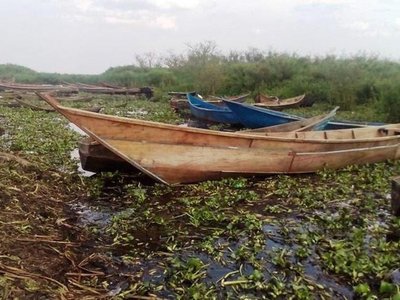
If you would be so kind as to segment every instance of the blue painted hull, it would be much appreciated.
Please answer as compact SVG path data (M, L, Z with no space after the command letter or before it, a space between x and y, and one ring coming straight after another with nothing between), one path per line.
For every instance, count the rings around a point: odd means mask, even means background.
M227 107L220 107L206 102L190 94L187 94L187 98L189 102L190 108L192 115L199 119L211 122L233 124L240 124L240 122L236 115Z
M379 126L384 125L384 123L372 122L361 122L341 121L331 121L326 124L326 126L322 129L327 130L347 129L366 127L364 126Z
M226 105L237 117L244 126L250 128L257 128L283 124L290 122L301 120L303 118L296 116L287 114L277 111L257 107L225 100L223 100Z
M302 120L303 118L295 115L291 115L286 113L281 112L253 106L246 104L238 103L230 101L223 100L226 105L232 112L236 114L241 123L246 127L251 128L257 128L270 126L282 124L294 121ZM345 129L358 128L368 126L377 126L384 125L384 123L371 123L367 122L363 123L340 121L330 121L320 126L314 130L324 130Z

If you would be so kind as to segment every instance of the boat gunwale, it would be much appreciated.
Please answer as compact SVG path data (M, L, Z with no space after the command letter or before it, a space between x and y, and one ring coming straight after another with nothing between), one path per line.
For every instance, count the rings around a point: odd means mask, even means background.
M193 106L198 109L202 111L212 112L223 113L232 113L232 112L228 107L224 106L222 106L220 107L216 105L205 100L199 99L197 99L205 103L210 106L214 106L212 108L199 106L201 105L200 104L192 103L192 102L189 97L193 97L196 98L195 96L188 94L187 99L187 100L190 104L190 106ZM221 99L222 103L224 100L225 99ZM182 100L186 100L184 99L179 99Z
M351 138L341 139L334 139L330 138L324 139L293 137L294 138L269 135L262 136L258 134L249 134L230 132L215 131L207 129L188 127L181 127L177 125L131 118L97 113L88 111L84 111L80 109L66 107L58 104L58 110L63 110L66 114L71 113L81 116L88 117L86 116L94 117L98 119L106 119L119 122L122 120L128 123L148 127L155 127L159 129L165 129L175 131L183 131L192 133L226 137L247 139L254 140L269 140L287 142L308 142L324 144L337 143L347 143L351 142L356 143L362 142L381 141L400 139L400 135L387 136L356 139ZM400 124L390 124L390 125L371 127L358 128L352 129L333 130L330 132L355 131L369 128L376 130L390 128L400 128ZM319 131L322 132L328 132L331 130Z
M306 94L302 94L297 96L285 99L270 100L267 102L263 102L255 103L255 106L263 108L264 107L274 107L283 108L287 106L290 106L298 104L305 98ZM285 100L290 100L290 102L286 102ZM284 102L279 102L282 101Z

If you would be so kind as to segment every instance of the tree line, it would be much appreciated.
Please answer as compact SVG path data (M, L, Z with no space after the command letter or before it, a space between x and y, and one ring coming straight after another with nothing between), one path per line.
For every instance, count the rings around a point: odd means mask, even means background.
M283 98L305 93L311 100L340 106L342 110L350 110L360 105L373 106L384 113L388 122L400 122L400 63L375 56L357 55L349 57L340 57L332 55L322 56L300 56L296 54L280 53L252 48L244 51L231 51L227 53L221 53L214 41L206 41L196 44L188 44L186 52L180 54L170 53L163 55L152 52L136 55L134 64L125 66L113 67L98 75L59 74L55 73L39 73L24 67L13 65L0 65L0 79L28 83L59 83L65 81L69 82L98 83L103 81L128 87L141 86L151 86L156 88L156 94L160 98L168 91L197 91L205 95L233 95L250 92L254 97L257 93L276 95Z

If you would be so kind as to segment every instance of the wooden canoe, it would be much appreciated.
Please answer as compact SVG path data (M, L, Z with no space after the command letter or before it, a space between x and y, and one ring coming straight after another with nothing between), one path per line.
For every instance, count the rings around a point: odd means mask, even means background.
M116 88L94 85L90 84L78 83L71 83L65 82L65 84L69 86L77 89L82 92L97 94L121 95L137 95L142 94L146 96L147 98L151 98L153 96L153 92L152 88L148 87L134 88Z
M279 97L275 96L265 95L260 93L256 95L255 100L256 103L274 102L279 101Z
M87 137L79 141L79 154L82 168L87 171L95 172L114 171L137 171L137 169L117 155L106 148L101 144L90 137ZM238 131L238 133L244 133L263 134L267 132L298 131L296 132L310 130L334 116L337 109L337 107L328 114L286 124L250 130ZM1 134L1 127L0 129L0 136Z
M186 99L186 95L189 94L196 95L197 93L196 91L182 92L178 92L170 91L172 92L168 92L168 95L178 99Z
M44 85L36 84L25 84L11 83L7 83L1 82L0 85L0 89L6 90L21 91L43 92L56 91L71 93L77 93L78 91L77 89L69 86L57 85L48 85L42 84Z
M224 99L236 102L243 103L249 95L248 93L246 94L245 94L237 96L221 96L223 97L217 96L210 96L211 99L213 99L221 101L221 103Z
M267 96L260 94L258 100L259 98L259 102L254 104L255 106L272 109L277 110L281 110L287 108L293 108L301 106L305 104L306 103L306 99L305 94L290 98L284 99L276 99L272 100Z
M382 127L371 127L348 130L295 132L287 133L265 133L264 135L232 133L193 128L100 114L61 106L51 95L38 94L59 112L97 141L144 173L161 182L168 184L188 183L230 176L285 173L306 173L313 172L326 168L337 169L352 164L361 164L400 158L400 124L387 125Z

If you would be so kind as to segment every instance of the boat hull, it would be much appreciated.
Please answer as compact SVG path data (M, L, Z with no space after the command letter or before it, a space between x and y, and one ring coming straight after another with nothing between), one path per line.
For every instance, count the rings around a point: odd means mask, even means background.
M236 103L231 101L224 100L227 107L235 114L242 125L249 128L257 128L277 125L300 120L302 118L263 108L256 107L240 103Z
M287 174L310 173L325 169L339 169L348 165L369 163L398 158L399 144L388 146L321 152L303 152L277 151L261 149L236 148L217 148L211 149L207 147L136 142L106 139L103 141L119 152L124 154L130 161L134 161L153 174L157 174L158 177L168 184L189 183L225 177L240 176L248 176L264 174Z
M239 124L240 122L236 115L229 109L225 106L218 106L204 101L192 95L187 94L189 104L192 115L199 119L214 123Z
M315 172L325 168L336 169L352 164L371 163L388 159L398 159L400 154L399 148L400 138L400 123L378 128L365 128L350 130L293 132L282 133L246 134L216 131L172 125L100 114L60 106L51 96L42 96L48 103L97 141L141 171L161 182L168 184L186 183L219 178L227 176L287 173L304 173Z
M232 112L236 114L242 125L249 128L257 128L282 124L297 121L305 119L298 116L285 113L265 108L251 106L251 105L233 102L224 100L225 103L229 108ZM366 122L362 123L341 121L329 121L322 127L313 130L332 130L347 129L362 128L368 126L378 126L385 125L382 123L370 123Z
M281 99L274 97L263 96L265 95L260 94L256 100L255 106L276 110L279 110L291 108L296 108L302 106L306 106L307 101L306 100L305 94L291 98L279 100Z
M138 170L125 160L108 149L98 142L90 138L85 138L78 142L79 155L82 169L88 171L97 173L98 172L116 171L129 172L139 172Z

